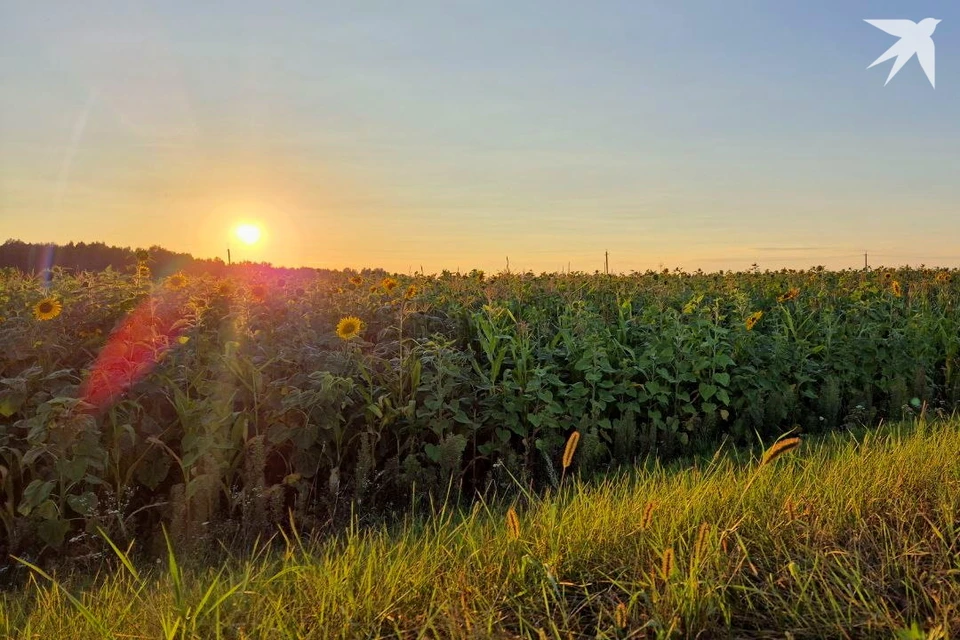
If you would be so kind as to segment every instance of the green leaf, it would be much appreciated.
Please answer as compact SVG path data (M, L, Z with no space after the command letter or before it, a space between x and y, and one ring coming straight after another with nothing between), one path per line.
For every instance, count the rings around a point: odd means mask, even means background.
M34 479L27 487L24 491L22 499L17 511L24 516L30 515L31 511L48 498L55 486L55 482L51 480L45 482L39 479Z
M716 372L713 376L713 380L722 386L729 386L730 381L730 377L729 373L723 372Z
M44 543L55 548L59 548L62 544L67 532L69 531L70 525L68 521L57 518L43 520L39 525L37 529L39 536Z
M84 516L89 516L98 507L98 497L92 492L88 491L78 495L72 495L68 496L66 501L71 508L78 513Z
M9 418L19 410L25 400L25 396L8 391L0 392L0 416Z
M713 396L717 394L718 389L715 385L703 383L699 383L699 391L701 398L705 401L709 401Z
M136 474L137 480L152 491L156 489L159 484L165 480L171 466L171 461L169 457L159 452L156 452L152 455L146 456L143 462L137 467Z

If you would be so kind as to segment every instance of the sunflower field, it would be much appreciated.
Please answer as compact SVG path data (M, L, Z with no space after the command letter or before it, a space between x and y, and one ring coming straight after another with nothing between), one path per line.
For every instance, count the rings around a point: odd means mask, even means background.
M0 272L0 554L81 560L103 551L101 531L119 544L135 539L162 548L164 531L181 546L255 538L281 525L318 530L354 516L371 517L405 507L414 493L442 495L452 488L467 496L521 483L538 489L558 485L562 472L597 473L653 456L664 459L714 450L724 439L749 445L788 432L798 434L864 426L920 413L951 414L960 402L960 288L955 271L927 269L706 273L649 272L618 276L598 274L392 275L379 271L245 273L225 279L179 273L158 279L144 263L131 271L69 274L55 269L39 276ZM576 431L579 445L572 469L560 468L565 441Z

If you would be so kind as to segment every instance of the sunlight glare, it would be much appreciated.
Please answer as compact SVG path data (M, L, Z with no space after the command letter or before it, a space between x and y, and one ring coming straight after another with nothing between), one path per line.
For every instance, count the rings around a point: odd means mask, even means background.
M255 225L249 224L241 224L236 229L236 235L246 244L251 245L256 243L261 237L261 229Z

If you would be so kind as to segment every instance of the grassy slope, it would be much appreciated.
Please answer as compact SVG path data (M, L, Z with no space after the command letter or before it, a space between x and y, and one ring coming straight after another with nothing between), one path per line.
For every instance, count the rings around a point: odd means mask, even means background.
M512 540L502 511L478 506L468 515L446 512L396 531L356 533L342 540L288 545L286 553L265 552L233 561L222 571L149 569L138 579L132 567L105 575L91 588L68 587L83 601L80 608L42 576L24 594L7 594L0 602L0 632L16 637L57 638L150 637L230 638L489 637L759 637L887 637L915 623L936 638L960 635L960 421L825 443L808 443L763 467L736 464L729 457L686 471L651 470L589 486L571 486L569 491L519 507L521 538Z

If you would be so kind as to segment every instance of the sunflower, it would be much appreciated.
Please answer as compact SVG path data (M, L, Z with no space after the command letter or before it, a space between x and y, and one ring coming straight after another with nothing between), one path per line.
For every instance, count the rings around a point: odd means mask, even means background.
M386 291L390 292L398 286L398 282L393 278L387 277L381 281L381 285Z
M781 303L792 300L796 299L799 295L800 289L796 287L790 289L785 293L777 297L777 302Z
M335 291L336 294L342 294L344 293L344 289L341 287L337 287Z
M230 296L233 292L233 286L228 282L224 281L219 284L217 288L217 293L222 296Z
M252 297L258 300L262 300L266 297L267 290L264 284L253 284L250 289L250 293Z
M352 285L359 286L363 284L363 279L361 276L357 275L350 278L349 281Z
M62 312L62 306L60 302L54 298L49 297L40 301L34 306L33 311L34 315L38 320L45 321L51 320L57 317Z
M169 277L166 282L167 287L174 290L178 290L183 288L187 283L187 279L185 275L181 273L177 273Z
M369 292L373 293L377 292L378 289L377 285L371 285L369 288Z
M899 297L902 295L902 291L900 283L895 280L891 282L890 289L894 296Z
M938 283L945 284L950 282L952 278L949 272L943 271L936 274L936 280Z
M746 320L745 325L748 331L752 330L762 317L764 312L758 311L749 316Z
M418 288L414 285L409 285L404 294L405 299L409 300L416 296L418 292Z
M885 272L883 276L884 280L890 281L893 277L893 273L888 271L889 272Z
M363 323L359 318L351 316L340 319L335 331L339 337L344 340L349 340L359 335Z

